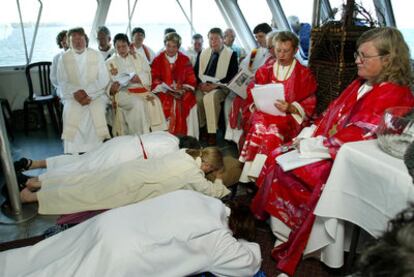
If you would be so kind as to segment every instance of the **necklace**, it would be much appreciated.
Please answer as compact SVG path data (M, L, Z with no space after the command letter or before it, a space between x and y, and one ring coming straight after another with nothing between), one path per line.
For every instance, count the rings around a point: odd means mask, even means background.
M292 66L295 62L295 60L293 60L291 64L290 63L289 67L284 76L283 79L280 79L278 78L279 74L279 68L281 65L277 62L276 62L277 64L275 76L279 81L284 81L286 80L288 76L290 71L291 71Z

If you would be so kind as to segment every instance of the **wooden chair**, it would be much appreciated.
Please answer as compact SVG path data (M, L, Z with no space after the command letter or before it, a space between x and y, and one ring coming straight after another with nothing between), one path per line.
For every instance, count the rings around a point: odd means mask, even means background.
M60 110L59 98L53 94L53 87L50 80L50 72L51 62L44 61L40 62L32 63L26 66L25 72L29 90L29 96L24 103L24 126L26 135L28 134L29 128L29 110L30 106L35 106L38 110L44 126L46 129L46 120L43 107L46 105L53 125L59 136L62 130L60 122L61 115ZM35 85L38 85L39 89L35 91ZM35 78L36 71L38 74L38 79Z

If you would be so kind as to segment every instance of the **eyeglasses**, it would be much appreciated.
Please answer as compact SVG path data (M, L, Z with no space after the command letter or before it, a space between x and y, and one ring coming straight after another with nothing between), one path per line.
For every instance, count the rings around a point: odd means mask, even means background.
M368 56L358 52L354 52L354 56L355 60L358 58L363 62L369 59L379 57L385 56L383 55L376 55Z

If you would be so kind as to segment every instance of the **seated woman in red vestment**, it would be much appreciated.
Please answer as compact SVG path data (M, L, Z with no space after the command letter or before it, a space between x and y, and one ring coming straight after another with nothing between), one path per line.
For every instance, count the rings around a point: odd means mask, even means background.
M256 110L251 115L249 121L245 123L248 129L246 135L244 144L242 148L239 160L245 163L240 181L244 182L248 181L247 177L258 177L252 171L257 171L257 167L251 169L252 162L255 164L260 164L259 160L264 161L258 166L259 172L267 156L273 149L290 140L297 135L309 117L313 114L316 103L315 90L316 92L316 81L309 69L301 64L295 57L298 47L299 42L297 36L291 32L287 31L281 31L273 38L274 52L276 57L276 61L267 63L258 69L255 76L255 84L260 84L279 83L283 84L285 97L286 101L279 100L273 104L281 111L286 113L286 116L277 116L269 114ZM251 84L248 89L248 97L246 104L253 103L251 91L254 84Z
M166 34L164 39L165 49L152 61L152 89L158 96L161 100L165 116L169 122L169 132L176 135L189 135L198 138L199 134L196 100L194 93L194 89L196 85L196 79L191 62L187 56L178 51L181 44L181 38L176 32Z
M304 129L298 137L301 137L299 151L303 154L314 154L318 152L321 157L329 158L288 171L284 172L274 159L268 159L256 183L259 189L252 203L252 209L257 217L264 219L270 214L273 232L277 234L278 242L272 252L272 256L276 259L278 269L288 274L293 275L308 240L314 220L313 212L330 172L336 153L344 143L354 141L366 140L375 138L375 131L386 108L397 106L414 106L414 96L410 90L411 78L411 70L409 49L400 32L396 29L388 27L371 29L360 36L357 42L357 51L355 55L359 78L350 84L335 101L331 103L321 118L312 126ZM275 158L287 147L278 147L272 152L271 157ZM310 134L306 139L305 132Z

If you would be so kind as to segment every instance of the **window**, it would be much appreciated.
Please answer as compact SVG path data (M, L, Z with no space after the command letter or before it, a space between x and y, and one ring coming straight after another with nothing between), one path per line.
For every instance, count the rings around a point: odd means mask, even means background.
M188 22L176 1L156 0L138 0L136 8L131 21L131 28L138 27L142 27L146 33L145 44L157 52L163 47L163 40L164 30L169 27L176 29L182 38L182 44L185 49L191 44L192 31ZM225 28L225 23L214 1L193 1L193 25L196 32L202 34L205 42L208 31L213 27L218 27ZM112 34L119 32L125 33L128 26L128 7L127 1L112 1L107 18L107 27L110 28ZM190 0L179 0L188 17L190 17ZM131 10L133 3L131 0Z
M266 0L258 0L254 1L248 0L238 0L237 2L242 13L248 24L251 31L255 28L254 27L261 23L267 23L271 26L272 19L272 15Z
M375 7L373 1L374 0L356 0L355 3L361 6L372 18L372 20L377 21L377 17ZM336 9L337 11L335 15L335 20L341 20L344 9L344 5L346 4L346 1L342 0L330 0L330 4L332 9ZM361 24L364 24L364 16L358 14L357 18L360 19Z
M414 58L414 23L412 19L412 1L408 0L399 0L397 1L392 1L393 10L396 21L396 24L400 31L402 32L407 43L410 48L411 58Z
M279 0L280 3L286 16L286 17L293 16L297 16L299 19L300 23L307 23L311 24L312 20L313 5L313 1L287 0Z
M42 0L43 6L39 27L33 51L32 62L52 60L54 55L60 51L55 41L56 35L62 30L66 30L75 27L84 27L87 35L90 31L96 8L96 1L73 0L69 1ZM16 1L14 0L5 0L0 11L0 66L22 65L26 64L25 51ZM29 56L35 28L36 22L40 5L38 0L27 0L20 1L28 54Z

